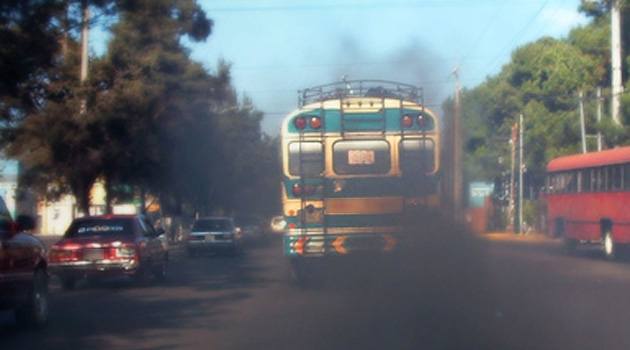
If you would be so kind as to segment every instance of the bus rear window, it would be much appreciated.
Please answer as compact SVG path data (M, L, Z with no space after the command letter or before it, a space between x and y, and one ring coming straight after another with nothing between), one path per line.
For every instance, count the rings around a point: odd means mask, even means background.
M333 167L336 174L347 175L353 174L357 175L368 174L385 174L389 172L391 167L391 161L389 145L386 141L380 140L359 140L355 141L340 141L334 144L333 149Z
M64 236L70 238L73 237L107 236L129 236L133 235L133 219L121 218L119 219L90 219L80 220L73 222L66 232Z
M294 142L289 145L289 171L291 175L302 176L311 176L313 177L320 176L324 170L324 156L322 143L318 142Z
M402 172L411 173L423 174L432 173L435 169L436 162L434 142L429 139L416 139L412 140L405 140L400 143L401 165Z

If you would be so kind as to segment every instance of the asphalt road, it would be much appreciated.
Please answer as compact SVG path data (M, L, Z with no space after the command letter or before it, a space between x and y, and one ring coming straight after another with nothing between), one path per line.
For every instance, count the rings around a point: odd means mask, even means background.
M630 287L630 263L607 263L598 250L583 250L575 257L564 256L557 242L542 240L477 239L446 225L438 225L410 244L411 250L395 260L359 259L326 268L324 281L301 288L291 282L278 240L250 247L243 256L233 258L218 256L187 258L182 249L173 249L169 277L165 283L138 288L123 278L94 285L83 282L72 292L63 292L55 279L51 286L51 321L44 329L18 330L10 313L0 313L0 349L368 349L630 349L627 327L630 322L630 301L626 294Z

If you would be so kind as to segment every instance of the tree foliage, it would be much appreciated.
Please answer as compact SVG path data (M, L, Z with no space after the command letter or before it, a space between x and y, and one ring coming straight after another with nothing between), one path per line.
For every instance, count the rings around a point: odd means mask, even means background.
M204 40L210 32L211 21L205 18L203 12L190 1L136 1L119 4L120 21L112 28L114 34L107 53L94 79L95 95L92 108L98 119L94 126L96 136L102 138L101 158L103 162L102 172L108 189L120 184L135 186L145 191L159 192L165 182L162 177L164 167L167 163L164 142L168 142L188 116L200 114L195 101L207 101L210 77L199 65L189 60L187 51L180 43L181 35L187 35L197 40ZM197 20L200 24L193 26L183 22L181 13L199 13ZM201 112L200 118L208 113Z
M522 113L525 118L524 127L527 132L527 157L525 161L529 169L535 173L542 174L549 159L558 155L576 151L579 139L578 92L593 89L598 83L603 72L598 62L567 41L548 38L543 38L536 42L523 46L512 53L512 59L497 76L491 78L480 86L464 94L463 109L468 157L466 163L468 175L471 179L482 180L492 179L509 169L510 149L508 142L512 136L512 128Z
M51 56L58 58L48 65L40 65L38 105L26 112L14 131L9 151L27 165L30 184L52 197L71 191L77 198L80 208L87 213L90 202L90 189L97 179L104 180L108 195L108 203L131 196L149 193L159 198L165 215L181 215L185 211L206 215L219 211L230 214L245 213L249 216L272 215L278 209L279 175L270 169L279 169L275 142L260 132L261 114L246 96L241 100L231 83L229 64L220 61L214 74L189 58L189 52L182 44L182 36L198 42L204 40L211 34L212 22L194 0L144 0L140 1L101 0L88 2L107 14L116 14L117 21L111 28L113 34L105 56L91 60L88 83L82 84L78 79L80 57L77 31L67 36L55 32L65 49L51 52ZM57 21L71 27L81 21L76 18L78 1L64 2L66 13L57 13Z
M606 148L628 143L630 133L628 127L619 128L610 121L608 104L602 102L610 97L610 2L584 2L580 9L593 19L590 23L573 29L566 39L543 38L519 48L512 53L511 61L503 67L499 74L490 78L478 87L463 93L463 111L466 153L465 168L467 178L471 180L485 180L497 178L502 172L510 171L510 140L513 127L520 115L524 115L524 137L525 163L529 174L540 187L548 163L553 157L581 152L580 117L580 103L579 92L583 93L582 105L585 112L587 134L603 133ZM626 92L622 97L622 117L626 126L630 122L630 98ZM622 14L629 14L630 2L622 1ZM595 119L599 105L605 118L598 123ZM596 101L595 89L602 86L602 100ZM630 21L624 21L623 33L630 31ZM624 47L630 46L630 37L623 35ZM588 148L593 151L594 143L588 142Z
M51 0L32 0L28 1L18 0L7 0L0 3L0 58L0 116L4 122L18 120L28 113L34 112L39 106L42 88L41 76L44 70L54 66L58 47L57 39L61 30L54 19L63 12L64 6L59 1Z

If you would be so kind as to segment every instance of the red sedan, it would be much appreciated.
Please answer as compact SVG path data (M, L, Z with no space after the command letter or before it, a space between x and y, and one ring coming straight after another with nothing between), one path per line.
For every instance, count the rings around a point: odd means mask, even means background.
M44 244L38 239L33 236L21 231L34 229L35 223L32 217L20 215L14 223L3 200L0 196L0 310L13 310L17 320L21 325L38 327L43 325L48 321L49 308L48 283L49 279Z
M167 274L168 252L167 241L160 236L163 232L155 230L146 217L142 215L108 215L79 218L74 220L65 233L62 239L53 246L49 255L49 267L52 274L56 274L61 280L63 289L67 290L72 289L79 280L85 277L92 279L125 275L132 277L141 285L147 285L152 275L159 280L164 280Z

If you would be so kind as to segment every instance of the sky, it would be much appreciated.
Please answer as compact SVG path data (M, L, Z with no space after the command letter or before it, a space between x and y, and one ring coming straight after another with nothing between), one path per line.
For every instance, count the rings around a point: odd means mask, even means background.
M456 67L461 86L470 89L484 82L487 77L498 74L502 66L510 61L510 55L517 48L545 36L564 39L572 28L588 23L588 19L578 12L579 0L211 0L197 0L214 24L210 37L203 43L184 42L191 50L191 58L200 62L211 72L216 71L219 60L230 62L233 84L241 97L246 96L252 100L253 107L263 112L262 131L273 136L277 135L283 118L297 107L298 90L339 81L345 76L350 80L372 79L391 80L414 85L423 88L425 103L440 115L442 102L454 93L457 78L452 73ZM103 45L106 36L97 36L95 46Z

